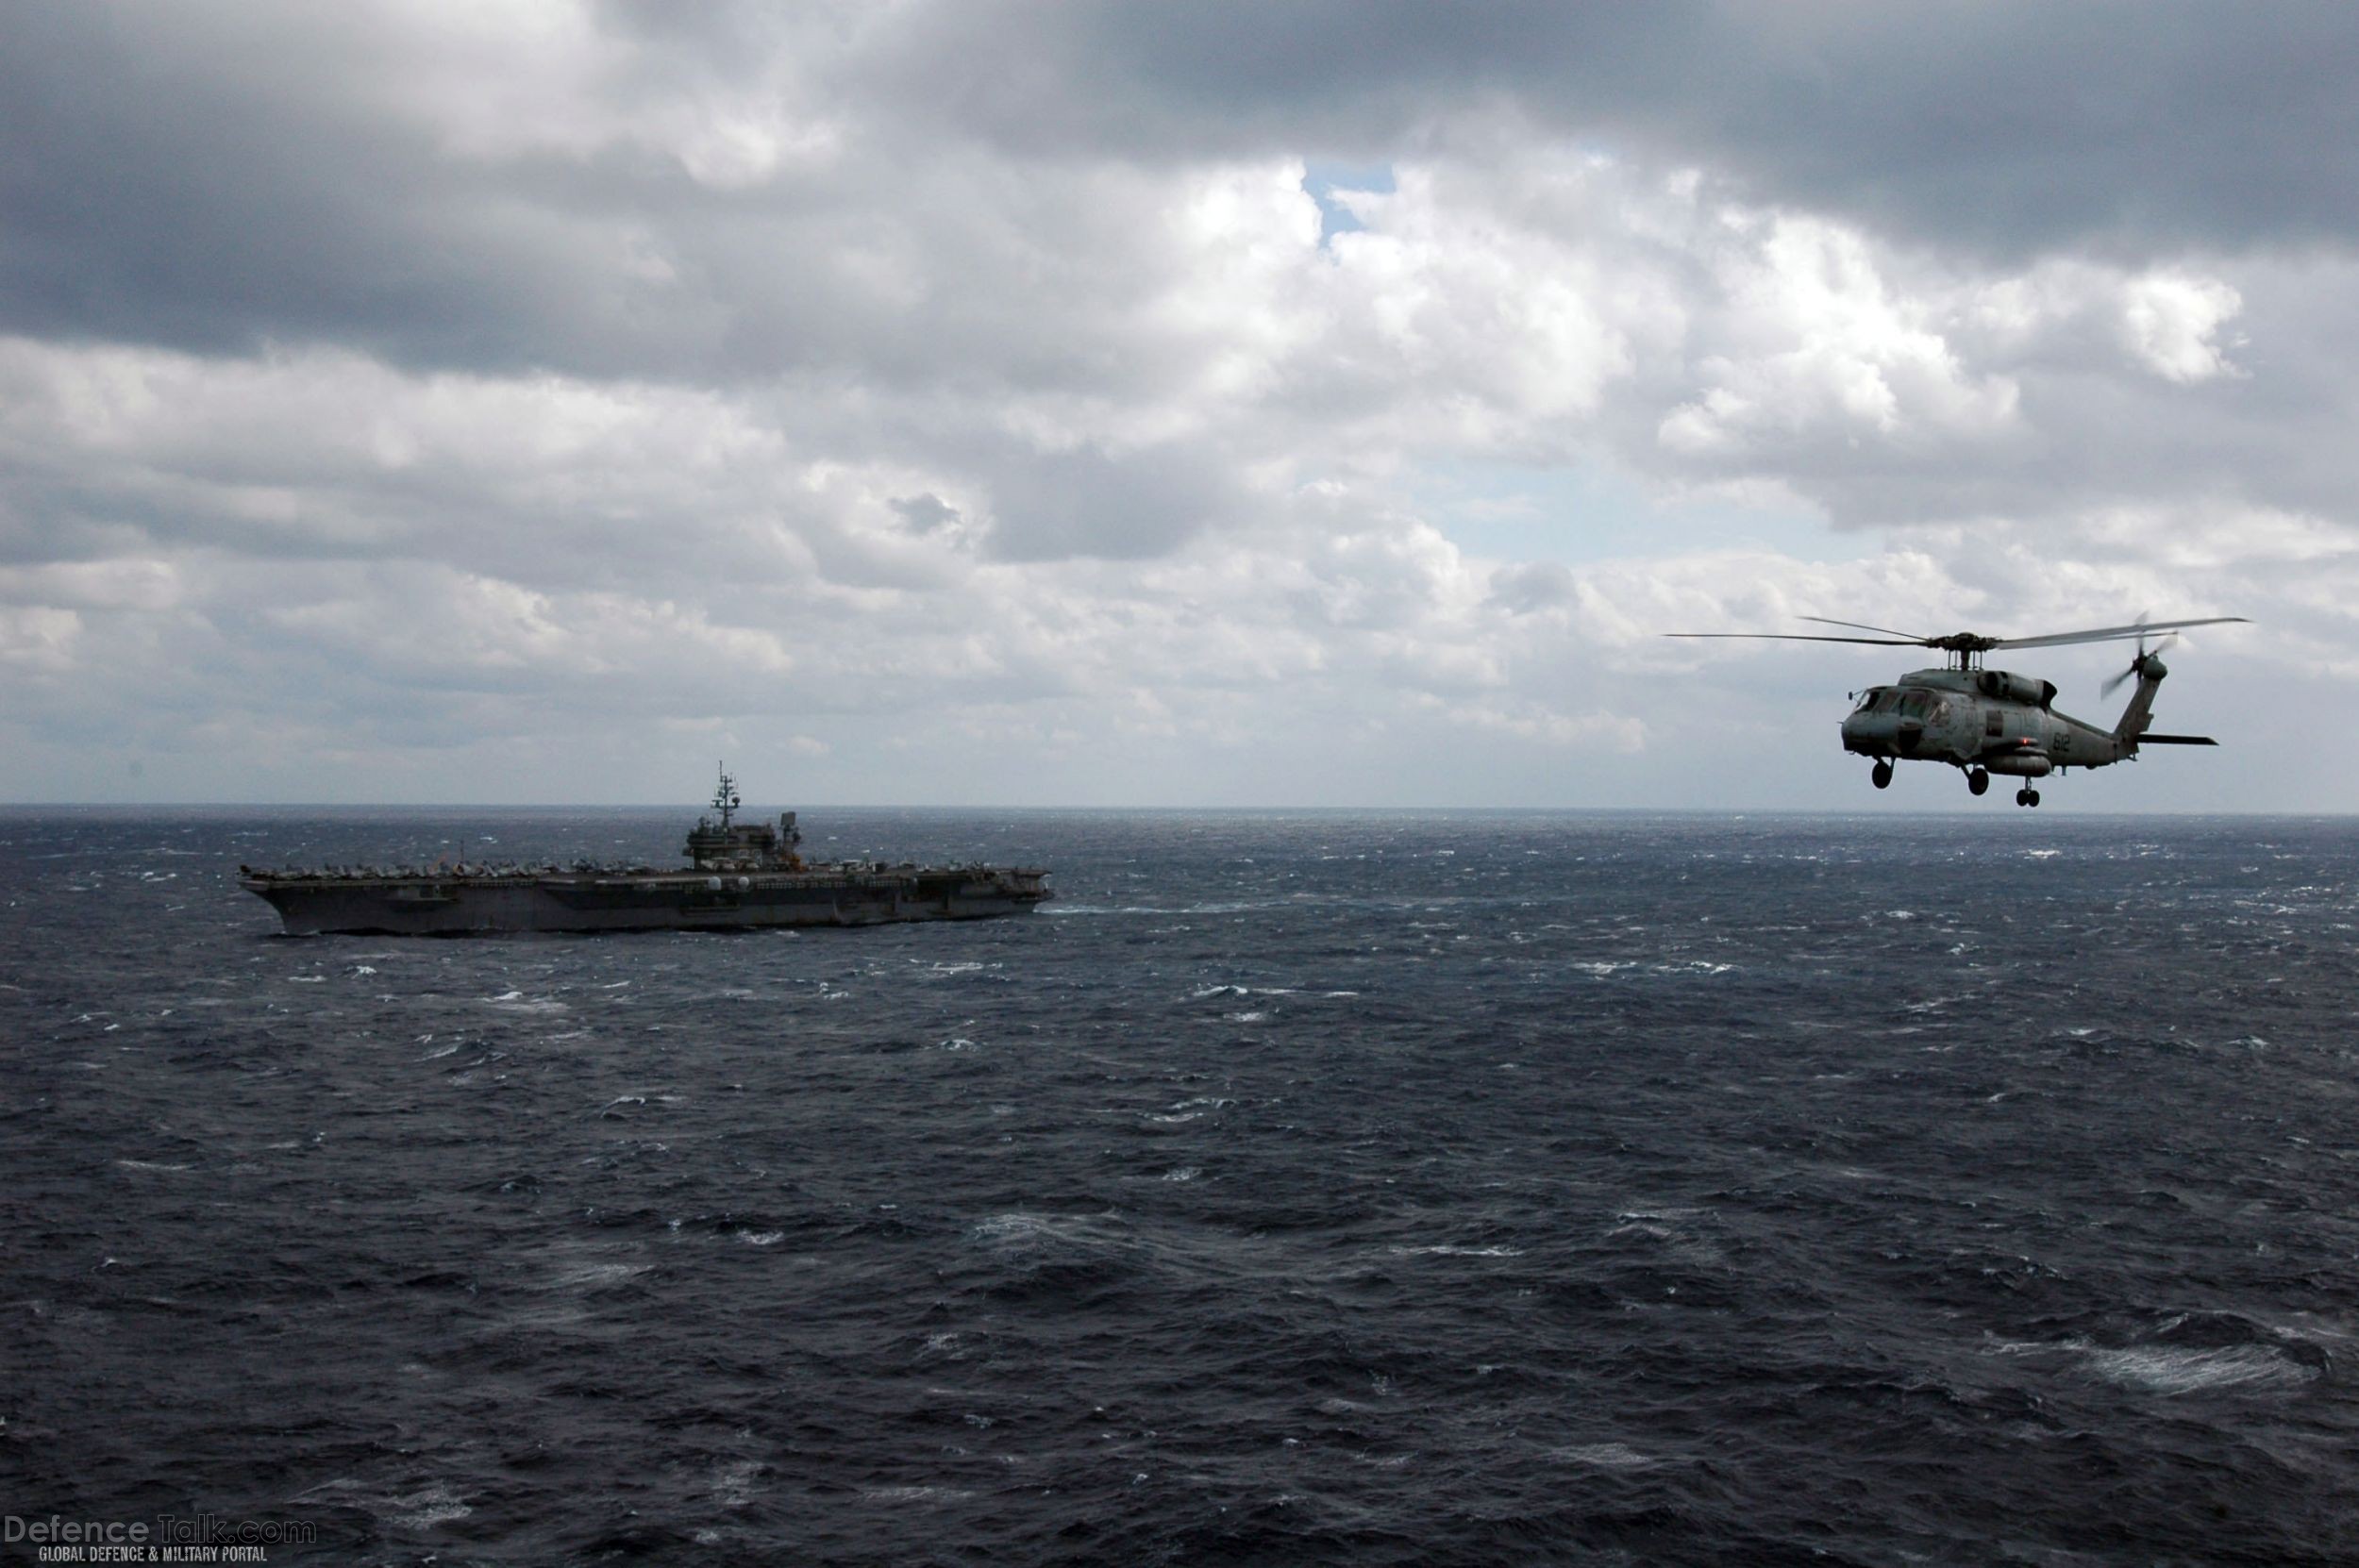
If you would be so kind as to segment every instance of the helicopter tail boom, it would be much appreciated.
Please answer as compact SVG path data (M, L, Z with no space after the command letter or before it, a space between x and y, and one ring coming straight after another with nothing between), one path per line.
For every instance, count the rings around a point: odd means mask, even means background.
M2150 711L2154 697L2167 671L2158 657L2142 652L2128 671L2137 676L2137 684L2113 733L2126 751L2135 751L2151 721Z

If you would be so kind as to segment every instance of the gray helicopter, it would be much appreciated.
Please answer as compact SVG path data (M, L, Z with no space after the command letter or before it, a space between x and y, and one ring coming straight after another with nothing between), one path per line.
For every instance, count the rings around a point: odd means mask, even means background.
M2167 671L2158 654L2184 627L2247 622L2242 616L2136 622L2127 626L2005 640L1965 631L1932 638L1815 616L1807 621L1882 634L1876 637L1757 633L1665 634L1690 638L1750 638L1939 648L1949 656L1945 668L1913 671L1892 685L1868 688L1841 726L1846 751L1875 759L1870 777L1878 790L1890 786L1896 759L1935 761L1961 768L1973 795L1986 793L1993 773L2021 778L2016 804L2035 808L2042 797L2031 782L2068 767L2093 768L2136 758L2143 744L2217 745L2210 737L2154 733L2149 727L2153 698ZM2053 710L2057 689L2051 682L1983 667L1983 655L1993 650L2056 646L2133 639L2139 644L2131 664L2103 684L2105 694L2133 676L2137 685L2118 722L2109 730ZM2150 651L2147 639L2163 634Z

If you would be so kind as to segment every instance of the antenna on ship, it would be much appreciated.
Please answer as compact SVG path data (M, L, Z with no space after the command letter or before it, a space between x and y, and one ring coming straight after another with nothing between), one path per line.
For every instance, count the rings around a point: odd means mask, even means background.
M731 815L742 804L724 760L720 765L718 785L711 805L720 812L722 828L726 829L729 826Z

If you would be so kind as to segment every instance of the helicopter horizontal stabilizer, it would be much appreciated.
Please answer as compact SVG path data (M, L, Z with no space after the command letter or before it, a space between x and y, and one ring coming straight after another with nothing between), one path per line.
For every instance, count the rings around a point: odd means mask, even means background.
M2206 745L2216 746L2220 743L2211 737L2167 734L2144 733L2135 738L2138 745L2154 744Z

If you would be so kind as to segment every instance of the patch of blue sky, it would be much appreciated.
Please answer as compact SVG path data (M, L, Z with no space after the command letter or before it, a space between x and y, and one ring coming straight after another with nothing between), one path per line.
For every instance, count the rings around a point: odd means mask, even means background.
M1862 559L1879 553L1884 542L1871 531L1835 531L1819 514L1799 504L1781 506L1711 494L1659 498L1632 478L1592 465L1545 467L1466 460L1424 463L1406 479L1409 497L1415 509L1469 555L1498 560L1548 560L1568 563L1730 549L1760 549L1805 561L1827 562Z
M1337 196L1342 192L1389 193L1397 190L1392 163L1357 163L1333 160L1307 159L1302 187L1317 205L1321 214L1320 244L1324 246L1336 233L1361 230L1364 226Z

